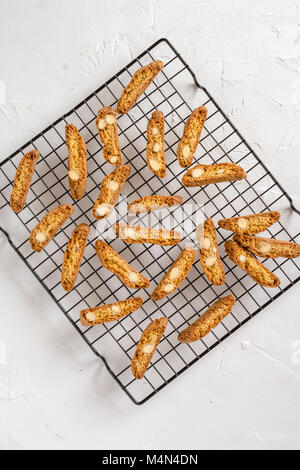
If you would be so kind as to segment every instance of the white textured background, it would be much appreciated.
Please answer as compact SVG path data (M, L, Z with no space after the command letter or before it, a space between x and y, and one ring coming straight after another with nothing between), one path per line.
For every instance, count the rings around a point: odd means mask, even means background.
M292 289L141 408L133 405L114 382L46 293L38 299L35 293L36 281L4 239L0 238L0 284L1 306L0 347L0 449L75 448L93 449L136 448L228 448L300 448L300 339L299 284ZM295 0L199 0L195 1L161 0L0 0L0 159L4 158L91 92L161 36L169 39L195 71L200 81L213 95L277 178L300 205L300 2Z

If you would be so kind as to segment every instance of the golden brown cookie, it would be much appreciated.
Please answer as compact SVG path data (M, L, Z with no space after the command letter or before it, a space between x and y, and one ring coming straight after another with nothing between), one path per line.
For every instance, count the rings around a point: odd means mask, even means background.
M256 282L263 286L268 287L277 287L280 283L280 279L274 274L270 271L259 261L247 251L243 248L237 243L231 240L227 240L224 245L226 252L231 260L242 269Z
M155 300L163 299L165 296L169 295L179 288L179 287L188 274L194 262L196 255L196 251L192 248L189 247L184 249L169 269L155 289L151 296L152 299Z
M147 158L147 164L151 171L159 177L162 178L166 176L166 166L164 146L164 116L163 112L157 110L152 113L152 117L149 119L147 129L147 146L146 150Z
M149 196L145 196L132 202L128 207L128 213L139 214L145 212L150 212L154 210L160 210L167 207L172 207L172 206L181 204L184 199L180 196L168 196L153 195Z
M163 61L157 60L145 66L136 71L128 84L123 91L121 97L118 102L117 107L117 113L124 114L128 112L136 102L141 95L147 88L151 83L159 72L164 66Z
M103 179L101 186L100 193L92 209L93 216L98 220L108 217L111 213L117 201L121 191L129 175L130 171L130 165L121 165Z
M207 108L204 106L202 106L193 110L193 111L187 120L184 127L183 135L179 143L177 150L177 155L178 161L181 167L187 167L191 165L193 160L194 154L197 148L200 138L201 134L207 114Z
M73 288L76 281L86 245L89 233L89 226L86 224L81 224L73 230L71 239L68 241L64 255L64 258L62 266L61 279L62 286L65 291L70 292Z
M131 364L131 368L133 376L137 379L142 379L148 367L157 347L160 342L165 330L169 320L165 317L157 319L150 323L143 332L138 344L134 355Z
M30 235L30 241L32 249L39 252L44 248L55 235L68 218L73 214L74 210L73 206L69 204L65 204L59 206L48 212L32 231Z
M116 321L140 308L143 303L142 297L134 297L128 299L113 303L82 310L80 313L80 321L83 326L91 326L108 322Z
M222 262L220 258L218 246L217 235L215 227L212 219L208 217L203 224L199 224L196 231L198 243L199 243L200 259L201 266L203 271L206 275L209 280L215 285L222 285L225 281L225 275Z
M36 163L37 163L40 153L36 150L31 150L23 156L18 166L15 176L12 193L10 199L10 204L11 208L14 212L18 212L24 208L26 201L27 196L30 186Z
M213 303L205 313L189 326L178 334L178 340L182 343L188 343L196 341L204 337L224 319L231 312L233 307L235 303L235 299L233 295L230 295L223 297Z
M166 229L162 228L146 228L146 227L130 225L126 224L116 223L115 225L116 235L124 241L129 244L146 243L157 244L163 246L170 245L174 245L178 244L181 240L181 236L180 232Z
M185 173L182 180L183 185L187 187L193 187L207 185L207 184L241 180L247 177L247 173L245 172L243 168L238 165L231 163L218 163L220 164L206 165L197 165L192 168Z
M99 258L104 267L118 276L122 283L128 287L137 289L142 288L146 288L150 286L150 283L148 279L129 265L114 249L101 240L96 240L96 251Z
M285 241L260 237L256 237L247 235L234 235L233 239L241 245L252 253L260 257L269 258L275 258L279 257L290 258L295 258L300 256L300 245L292 242Z
M70 191L72 198L76 200L82 198L84 194L86 186L87 180L87 170L86 147L85 142L74 124L69 124L65 126L66 143L69 151L68 162L68 176Z
M223 219L218 221L219 226L224 229L229 230L238 234L244 234L253 235L265 231L269 227L275 223L280 219L280 212L276 211L272 211L268 212L248 215L238 217Z
M119 141L117 123L117 119L116 112L112 107L104 106L98 113L96 120L96 124L98 131L100 139L103 145L103 154L106 161L116 166L122 165L122 158Z

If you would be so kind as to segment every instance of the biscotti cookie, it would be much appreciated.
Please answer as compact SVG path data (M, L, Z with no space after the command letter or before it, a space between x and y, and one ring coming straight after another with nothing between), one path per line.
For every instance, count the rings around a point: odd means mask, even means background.
M137 379L142 379L158 346L165 331L168 321L166 317L161 318L157 319L150 323L143 332L138 344L134 355L131 364L131 368L133 376Z
M188 274L194 262L196 255L196 251L192 248L189 247L184 249L181 253L164 276L150 297L154 300L162 299L166 296L169 295L179 288L180 284L181 284Z
M103 179L99 195L92 209L93 216L98 220L108 217L111 213L117 201L121 191L129 175L130 171L130 165L121 165Z
M213 303L205 313L189 326L185 330L181 331L178 337L179 342L184 343L188 343L196 341L204 337L224 319L231 312L233 307L235 303L235 299L233 295L229 295L224 297L223 297Z
M185 173L182 179L183 185L187 187L194 187L201 186L213 183L217 183L242 180L247 177L247 173L245 172L243 168L238 165L231 163L218 163L220 164L204 165L197 165Z
M116 321L131 313L140 308L143 303L142 297L134 297L126 300L121 301L92 308L82 310L80 313L80 321L83 326L91 326L108 322Z
M159 210L181 204L184 199L180 196L170 196L153 195L149 196L145 196L132 202L128 207L128 213L139 214L145 212L150 212L154 210Z
M64 258L62 266L61 281L63 289L68 292L72 290L77 278L78 273L86 245L89 232L89 226L86 224L81 224L73 230L71 239L68 241L64 255Z
M268 212L248 215L238 217L223 219L218 221L219 227L229 230L238 234L244 234L253 235L264 231L280 219L280 212L276 211L272 211Z
M157 110L152 113L152 117L149 119L147 129L147 146L146 150L147 158L147 164L151 171L159 177L162 178L166 176L166 166L164 146L164 116L163 112Z
M10 204L11 208L14 212L18 212L22 210L25 205L28 192L30 186L36 163L39 157L39 152L36 150L31 150L23 156L18 166L15 176L12 193L10 199Z
M206 275L209 280L215 285L222 285L225 281L225 275L222 262L219 255L217 236L216 230L212 219L208 217L203 224L199 224L196 231L198 243L199 243L200 259L201 266L203 271Z
M193 160L194 154L200 139L201 134L207 114L207 109L205 106L201 106L193 111L187 120L184 127L183 135L179 143L177 150L177 155L178 161L181 167L187 167L191 165Z
M146 243L157 244L163 246L170 245L174 245L178 244L181 240L181 236L180 232L172 230L161 228L149 228L138 226L116 223L115 226L116 235L124 241L129 244Z
M268 287L276 287L280 284L280 280L277 276L267 269L264 265L248 252L237 243L231 240L225 241L225 248L226 252L231 260L248 274L254 281L263 286Z
M68 204L64 204L59 206L48 212L32 231L30 235L30 240L31 246L35 251L40 252L49 242L53 238L60 228L73 213L74 209L72 205Z
M98 131L100 139L103 145L103 154L106 161L116 166L122 165L122 158L119 141L117 123L117 119L116 112L113 108L105 106L98 113L96 120L96 124Z
M159 72L164 66L163 61L157 60L145 66L136 71L128 84L123 91L121 97L118 102L117 107L117 113L124 114L128 112L136 102L141 95L148 87Z
M69 151L68 162L68 176L70 191L72 198L76 200L82 198L84 194L86 186L87 180L87 170L86 147L85 142L74 124L69 124L65 126L66 142Z
M247 235L236 235L232 238L241 245L252 253L260 257L269 258L275 258L279 257L290 258L295 258L300 256L300 245L292 242L285 241L260 237L256 237Z
M96 251L99 258L104 267L110 271L118 276L122 283L128 287L137 289L142 288L146 288L150 286L150 283L148 279L129 265L116 251L104 242L100 240L96 240Z

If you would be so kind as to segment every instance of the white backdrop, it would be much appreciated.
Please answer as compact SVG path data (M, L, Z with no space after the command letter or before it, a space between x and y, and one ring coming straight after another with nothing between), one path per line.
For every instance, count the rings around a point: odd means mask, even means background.
M46 293L41 293L37 282L1 236L0 239L1 266L0 271L1 312L0 345L0 449L25 448L143 449L210 448L299 448L300 430L300 347L299 284L292 289L142 407L134 406L111 378ZM195 71L200 81L213 95L284 187L300 203L299 177L300 133L300 1L292 0L165 1L123 0L98 1L60 0L0 0L0 159L5 157L78 102L160 37L167 37Z

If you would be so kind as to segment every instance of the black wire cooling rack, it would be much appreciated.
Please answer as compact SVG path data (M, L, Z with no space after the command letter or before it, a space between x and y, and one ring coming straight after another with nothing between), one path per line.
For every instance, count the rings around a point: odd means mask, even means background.
M280 286L274 289L266 289L256 284L242 271L231 263L224 251L223 242L232 235L228 232L218 228L220 252L226 272L226 284L219 287L212 286L203 275L198 259L180 289L156 304L150 298L150 294L172 262L178 255L184 243L193 241L194 230L202 214L215 220L222 218L270 210L280 210L282 214L280 221L268 230L268 236L300 242L299 213L288 195L268 170L210 95L198 82L195 75L168 40L160 39L88 97L1 163L0 180L1 193L0 208L2 230L9 242L98 357L103 360L107 369L134 403L141 405L299 280L300 260L272 259L263 262L282 279ZM113 215L107 222L96 223L90 211L99 192L100 181L114 168L104 161L95 123L98 110L105 105L115 107L124 87L137 69L155 59L162 59L166 66L129 113L118 117L120 141L124 160L131 164L131 174L122 194L129 202L148 194L175 194L183 196L185 202L180 213L177 209L167 214L157 213L151 219L152 226L171 224L174 229L185 228L182 246L166 247L143 245L126 245L122 240L113 239L109 242L126 260L151 280L151 289L135 292L122 285L116 277L102 267L96 255L94 245L99 236L106 238L110 236ZM66 123L75 123L86 142L88 155L88 182L85 197L74 203L75 212L59 233L41 253L32 252L28 241L29 233L46 212L59 204L72 202L68 189L67 172L67 151L64 135ZM196 161L207 164L226 161L241 164L248 173L247 179L234 183L225 183L198 188L184 188L180 182L184 171L177 163L176 150L186 120L192 109L204 104L208 109L208 115L196 155ZM215 299L231 291L237 301L232 313L205 338L195 343L181 345L177 340L177 333L198 317ZM150 321L162 315L168 316L169 323L163 339L143 380L135 381L130 370L130 362L141 333ZM60 272L65 246L75 226L82 222L89 223L92 228L75 289L69 293L64 292L60 283ZM165 115L167 178L159 179L147 168L145 155L147 122L154 109L161 109ZM87 328L80 325L79 314L81 309L128 298L135 295L141 295L145 301L139 310L117 322ZM41 155L33 179L26 207L16 215L8 207L15 171L22 156L32 148L38 149ZM125 219L124 200L120 199L114 214L116 220ZM147 223L147 216L134 218L134 222Z

